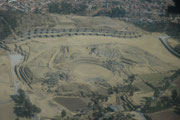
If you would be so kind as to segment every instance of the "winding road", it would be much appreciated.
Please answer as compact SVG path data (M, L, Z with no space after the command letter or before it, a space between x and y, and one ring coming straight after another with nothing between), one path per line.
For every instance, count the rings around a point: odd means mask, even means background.
M163 36L158 38L160 39L160 40L163 45L174 55L179 58L180 58L180 54L177 52L169 45L168 40L169 36Z

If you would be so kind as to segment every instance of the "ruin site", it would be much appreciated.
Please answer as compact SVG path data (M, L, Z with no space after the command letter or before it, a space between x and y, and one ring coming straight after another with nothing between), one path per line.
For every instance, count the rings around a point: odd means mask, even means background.
M178 70L180 67L179 53L173 50L173 46L180 43L164 33L153 32L148 32L133 25L133 24L112 18L104 17L92 17L84 16L47 14L49 15L30 16L34 19L30 19L26 15L19 21L19 25L14 32L5 39L0 42L0 109L5 109L0 114L0 119L5 120L15 120L18 116L13 111L15 105L10 96L18 92L18 89L23 89L27 96L30 98L31 102L40 108L41 112L34 117L41 120L58 120L63 119L67 120L71 119L90 120L149 120L148 117L154 120L165 119L168 115L168 120L179 120L180 116L174 113L176 102L172 102L176 98L171 98L171 91L175 88L180 93L180 71ZM29 120L29 118L18 117L21 120ZM169 114L161 115L164 111Z

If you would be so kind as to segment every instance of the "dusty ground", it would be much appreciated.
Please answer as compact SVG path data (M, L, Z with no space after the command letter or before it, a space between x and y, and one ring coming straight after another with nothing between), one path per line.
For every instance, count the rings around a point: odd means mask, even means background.
M13 109L14 103L12 102L11 101L10 95L13 95L14 93L14 89L12 81L11 72L10 67L11 69L9 58L7 54L8 53L1 49L0 50L0 119L3 120L12 120L16 118L16 116L13 112Z
M137 39L123 39L107 37L85 36L79 36L63 38L34 39L30 41L21 42L16 45L23 47L21 48L30 53L28 61L22 64L29 68L35 78L33 81L32 87L35 89L41 89L45 92L49 89L43 85L38 86L37 83L41 82L51 76L55 76L52 78L58 80L58 84L51 88L52 93L55 90L58 95L62 95L81 96L81 90L85 96L91 95L91 91L106 95L106 91L103 86L97 84L102 83L113 85L118 84L116 83L124 84L123 79L125 79L131 74L142 74L146 75L147 74L151 75L152 73L163 72L176 69L180 67L180 62L178 58L177 58L167 51L156 37L157 34L152 37L152 35L145 35L141 38ZM153 95L152 93L152 89L148 90L140 87L140 83L136 85L141 88L143 93L137 94L135 98L133 98L137 104L141 103L145 96ZM120 65L117 69L117 65L108 67L104 62L110 60L114 60L114 64L117 62L121 63L122 69ZM128 59L129 61L133 61L131 65L121 62L124 59ZM95 51L91 52L94 47ZM33 99L38 99L37 95L36 98ZM140 100L136 100L137 97ZM44 112L42 111L42 117ZM62 77L58 76L62 75ZM157 85L160 83L156 83Z
M0 50L2 53L0 55L0 87L1 85L0 90L1 97L0 100L2 101L8 99L10 94L12 94L13 90L13 86L11 78L10 65L9 59L8 56L5 51Z
M78 110L85 108L87 106L87 102L86 104L87 100L86 102L79 98L71 98L61 97L57 97L56 99L55 97L55 101L60 104L61 104L66 107L70 110L74 112L76 112Z
M108 87L118 85L124 86L128 84L125 82L131 74L136 76L133 85L140 89L140 91L136 92L133 96L129 98L132 103L139 105L143 103L144 97L149 96L149 97L153 96L153 89L143 83L145 82L149 82L158 87L161 83L164 75L170 71L180 69L180 60L169 52L162 44L159 40L158 37L163 35L159 33L147 33L135 27L124 22L113 19L101 17L89 18L91 17L67 16L61 16L51 15L50 21L53 25L44 28L45 29L74 28L81 28L85 27L94 28L104 28L113 29L121 31L136 31L143 35L137 38L124 38L89 35L68 36L44 38L32 38L28 40L20 41L9 41L8 45L12 51L21 53L24 57L17 69L18 70L17 75L20 76L20 85L30 97L31 101L39 107L40 107L42 111L38 117L53 117L60 113L62 109L66 109L69 114L74 114L74 110L70 109L67 105L69 101L65 101L65 99L78 98L86 98L88 102L93 95L94 94L108 96ZM0 55L1 62L0 73L0 86L2 83L4 87L0 87L0 90L3 89L2 95L10 95L13 90L8 86L12 85L9 65L7 55ZM108 105L116 102L117 95L112 95L104 105ZM62 98L59 103L58 101L53 99L58 97ZM81 101L76 100L77 104L81 104ZM43 24L37 28L43 28ZM30 25L26 27L29 29ZM4 84L8 85L6 88ZM17 28L21 30L21 27Z
M150 116L152 116L152 120L162 120L160 119L169 120L176 120L180 119L180 116L176 114L171 110L165 110L167 111L156 112L158 113L154 113Z
M14 114L13 109L14 103L12 102L4 104L0 104L0 119L3 120L15 120L16 119L16 115Z

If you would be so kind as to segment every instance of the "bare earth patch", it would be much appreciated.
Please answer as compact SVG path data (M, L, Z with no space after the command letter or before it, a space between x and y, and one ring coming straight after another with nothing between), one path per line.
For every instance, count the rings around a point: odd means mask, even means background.
M166 110L168 111L164 111L151 114L152 120L179 120L180 119L180 115L178 115L171 110Z
M75 112L81 109L86 107L87 105L81 98L77 98L65 97L56 97L54 100L58 103L64 106L73 112Z

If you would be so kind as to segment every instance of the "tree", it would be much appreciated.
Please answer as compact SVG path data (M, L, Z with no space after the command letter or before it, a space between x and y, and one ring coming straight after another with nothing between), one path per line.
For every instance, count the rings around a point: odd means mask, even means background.
M41 111L41 109L35 105L31 106L33 107L33 112L36 113L40 113Z
M50 13L59 13L60 11L60 7L59 3L51 3L48 5L48 9Z
M171 92L172 95L171 96L173 100L176 100L177 96L177 92L176 89L173 89Z
M141 110L145 111L148 111L150 109L152 101L152 98L148 97L145 97L146 102L145 103L144 108Z
M63 109L61 113L61 116L64 117L66 116L66 111Z
M180 105L177 105L175 108L174 112L179 115L180 115Z
M126 13L125 9L121 8L112 8L111 10L111 14L108 16L113 17L124 17Z
M167 107L171 106L171 101L168 96L163 96L160 98L160 102L163 107Z
M154 97L158 97L160 93L158 89L155 89L154 93Z
M37 14L41 13L41 10L38 8L37 7L34 11L35 14Z
M176 46L175 49L176 52L180 53L180 44Z
M20 90L19 88L18 93L17 95L13 95L12 98L16 104L15 103L14 111L18 117L26 117L30 118L37 113L40 113L41 111L41 109L37 107L38 106L32 104L29 98L21 88Z
M129 94L131 96L135 95L133 94L135 93L131 90Z
M132 81L135 79L135 75L131 74L133 75L128 76L128 78L131 82Z
M25 92L21 89L18 90L18 95L11 96L13 97L11 98L15 101L14 102L20 105L23 105L26 98Z

